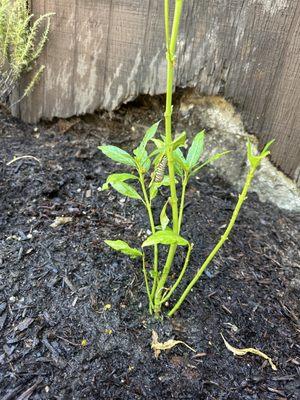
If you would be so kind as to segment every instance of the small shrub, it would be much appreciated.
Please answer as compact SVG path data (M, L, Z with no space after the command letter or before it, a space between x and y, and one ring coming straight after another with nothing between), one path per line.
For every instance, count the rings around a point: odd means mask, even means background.
M50 16L53 14L47 14L39 17L33 22L33 14L29 14L27 6L27 0L0 0L0 100L5 101L17 85L22 74L31 70L35 61L37 60L41 53L47 40L50 26ZM46 66L42 65L34 75L21 97L19 101L29 93L41 75ZM46 26L42 28L44 21Z
M152 234L137 248L133 248L123 240L106 240L106 244L114 249L134 258L140 257L142 261L142 266L148 298L150 313L160 314L163 305L171 298L183 279L188 266L193 244L180 235L183 220L186 188L191 177L200 172L204 166L223 156L228 152L219 153L201 162L204 145L205 134L203 130L195 136L188 150L184 150L187 146L187 140L185 131L176 137L172 134L172 94L176 43L182 9L183 0L176 0L173 22L171 33L169 29L169 0L165 0L165 22L167 57L167 82L164 135L158 138L156 135L159 123L152 125L146 132L139 146L133 150L133 154L111 145L98 147L107 157L121 164L128 166L132 171L128 172L114 173L108 177L102 188L104 191L111 187L123 195L143 203L147 211ZM259 155L254 155L251 144L247 144L247 153L249 168L243 189L239 197L231 218L223 234L204 262L199 268L191 281L168 312L169 317L177 311L205 270L227 239L234 225L246 196L255 172L263 159L269 155L269 148L272 142L269 142ZM186 257L180 273L171 287L166 289L176 252L179 246L186 248ZM169 188L170 196L166 201L161 211L159 225L154 221L152 206L159 192L161 185ZM145 249L149 247L153 247L153 264L151 268L147 268ZM168 254L165 260L159 259L159 252L160 246L168 246ZM127 181L132 181L140 185L140 191ZM181 189L180 200L178 201L178 187L180 183ZM168 216L168 208L172 217L172 224ZM167 166L168 172L164 173Z

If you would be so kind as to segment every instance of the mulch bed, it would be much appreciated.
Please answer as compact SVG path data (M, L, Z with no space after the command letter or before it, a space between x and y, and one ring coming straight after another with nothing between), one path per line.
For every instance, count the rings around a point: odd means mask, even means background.
M260 203L256 195L250 194L242 213L230 238L181 309L172 319L156 320L148 315L143 279L139 263L108 249L102 242L107 238L121 238L132 244L140 243L147 234L146 214L138 202L125 200L115 192L101 192L97 190L109 173L118 169L97 150L98 144L112 142L130 150L145 126L158 119L146 107L126 106L112 116L105 113L78 119L34 126L24 124L0 111L0 399L14 399L239 399L243 400L268 399L299 399L299 310L299 217L277 209L274 205ZM195 243L187 279L191 278L222 232L236 202L238 193L207 170L198 179L194 179L189 187L183 235ZM236 357L226 349L220 333L235 347L256 347L271 356L278 369L275 373L266 361L254 355ZM158 332L160 342L173 338L187 342L197 353L179 345L155 358L150 346L152 329ZM54 228L50 225L60 216L71 217L71 222ZM15 156L33 155L41 162L28 158L6 165ZM156 217L159 210L159 203L155 209Z

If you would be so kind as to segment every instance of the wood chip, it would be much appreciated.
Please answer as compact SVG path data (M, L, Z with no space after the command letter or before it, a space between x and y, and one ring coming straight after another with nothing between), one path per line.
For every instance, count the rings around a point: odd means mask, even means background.
M21 332L25 330L31 325L34 320L33 318L28 317L26 318L17 325L14 329L16 331L17 331Z
M74 219L71 217L56 217L54 221L50 226L53 228L55 228L61 225L64 225L71 222Z

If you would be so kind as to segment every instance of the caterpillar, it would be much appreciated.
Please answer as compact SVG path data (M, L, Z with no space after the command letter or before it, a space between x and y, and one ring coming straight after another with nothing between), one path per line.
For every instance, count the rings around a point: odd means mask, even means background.
M167 157L165 156L163 156L161 160L157 166L156 170L155 171L154 182L158 183L162 181L164 177L166 167L167 163Z

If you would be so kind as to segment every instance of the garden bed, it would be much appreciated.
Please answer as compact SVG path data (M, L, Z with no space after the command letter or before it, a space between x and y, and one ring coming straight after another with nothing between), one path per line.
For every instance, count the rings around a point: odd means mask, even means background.
M112 251L103 244L103 240L121 238L134 245L138 235L140 243L146 235L147 220L144 210L137 202L125 200L115 192L101 192L97 190L109 173L118 169L97 150L98 145L109 142L130 149L145 127L161 117L144 107L126 106L112 116L105 113L36 127L20 123L2 110L0 116L0 332L0 399L226 399L230 400L281 399L298 399L300 366L298 334L300 329L297 307L299 303L299 222L295 215L284 212L269 204L260 203L256 195L250 194L230 238L178 313L172 319L156 320L148 315L146 297L140 264ZM222 232L237 200L237 193L220 178L216 177L207 170L191 182L187 196L186 220L182 235L195 243L188 274L190 279ZM236 357L226 349L220 333L235 347L255 347L267 353L278 367L276 372L261 358L251 355ZM150 346L153 328L162 342L172 338L184 341L195 349L196 354L183 346L177 346L155 358ZM69 223L55 227L51 226L57 217L70 217ZM38 159L25 158L7 165L16 156L30 155Z

